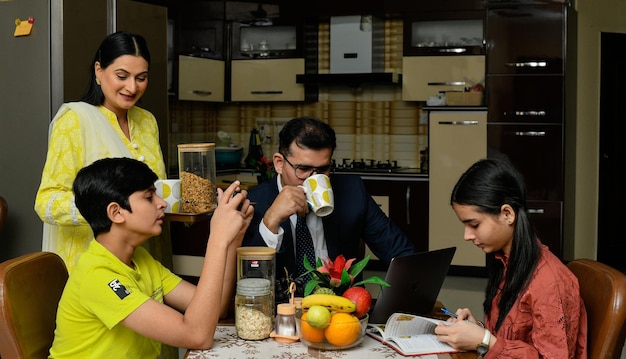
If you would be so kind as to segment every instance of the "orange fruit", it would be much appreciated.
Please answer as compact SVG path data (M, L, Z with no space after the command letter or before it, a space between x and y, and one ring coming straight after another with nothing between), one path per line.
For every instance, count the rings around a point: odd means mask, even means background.
M320 329L312 327L306 320L306 312L304 312L301 317L301 327L302 335L303 339L312 342L318 343L324 341L324 329Z
M328 342L336 346L345 346L354 343L359 337L361 333L361 325L357 317L348 313L336 313L332 315L330 323L325 332L325 337Z

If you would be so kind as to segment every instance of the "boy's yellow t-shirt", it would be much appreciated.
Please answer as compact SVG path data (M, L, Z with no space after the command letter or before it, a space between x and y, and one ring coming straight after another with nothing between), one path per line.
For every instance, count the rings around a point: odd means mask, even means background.
M120 324L122 320L150 298L163 304L163 297L177 286L183 280L174 274L155 260L151 256L143 247L137 247L133 256L134 270L123 263L97 241L92 240L87 251L81 257L67 283L61 298L57 314L55 336L49 358L61 359L66 358L156 358L160 355L161 343L147 338Z

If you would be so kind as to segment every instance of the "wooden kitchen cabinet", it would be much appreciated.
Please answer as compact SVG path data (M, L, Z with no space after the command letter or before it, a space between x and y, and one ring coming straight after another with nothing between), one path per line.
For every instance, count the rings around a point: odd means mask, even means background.
M485 77L485 55L478 55L474 56L421 56L403 57L402 74L402 101L426 101L430 96L434 96L443 91L463 91L465 87L470 87L476 83L483 82Z
M304 58L293 58L291 59L275 59L233 60L231 63L232 68L231 73L231 101L304 101L305 96L304 85L296 83L296 75L300 74L304 74Z
M510 124L488 123L487 130L488 157L503 159L513 164L517 170L523 174L527 189L527 199L532 200L554 200L559 201L563 199L564 193L563 180L564 166L563 137L564 139L563 124Z
M428 222L429 214L428 210L429 196L429 182L427 177L412 178L400 177L364 176L363 179L368 192L372 195L393 222L400 227L413 243L417 251L428 251Z
M179 87L178 92L179 100L203 101L214 102L224 102L224 80L225 70L224 61L220 60L186 56L179 56Z
M488 123L551 123L562 124L564 120L563 104L564 100L564 78L560 75L534 75L514 76L489 74L486 82L487 96L487 107L489 108Z
M566 17L567 6L560 4L522 5L516 4L512 5L500 4L487 9L486 27L487 31L487 51L489 59L487 73L492 74L564 74L564 68L567 16Z
M454 246L458 247L464 244L464 232L463 225L456 216L450 205L450 196L453 188L463 172L478 160L487 157L487 111L469 111L431 110L429 114L429 214L429 251ZM485 267L485 256L483 252L478 250L457 251L452 263L454 266L475 267Z
M565 139L564 135L566 87L565 82L569 5L565 3L549 2L528 4L496 1L491 0L487 4L486 30L487 50L487 69L486 94L489 111L487 130L488 157L507 160L519 170L526 181L529 216L539 236L559 258L563 258L563 227L564 195Z

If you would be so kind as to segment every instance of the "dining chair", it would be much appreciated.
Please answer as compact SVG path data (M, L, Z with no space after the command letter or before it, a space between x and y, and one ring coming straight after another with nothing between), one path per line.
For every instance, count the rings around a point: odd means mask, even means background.
M0 265L0 334L0 357L8 359L47 359L54 336L56 313L61 295L68 277L68 273L63 260L56 254L49 252L35 252L4 261Z
M623 349L626 336L626 274L600 262L590 259L576 259L569 262L567 266L576 276L579 281L581 295L586 307L588 318L588 339L587 346L589 359L619 359Z
M3 226L7 216L8 212L8 205L4 197L0 196L0 230L1 230Z

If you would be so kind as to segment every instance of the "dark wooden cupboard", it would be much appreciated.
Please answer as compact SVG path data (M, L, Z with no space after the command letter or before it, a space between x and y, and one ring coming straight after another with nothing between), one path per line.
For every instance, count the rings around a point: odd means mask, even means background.
M568 16L569 6L564 3L535 1L527 4L501 1L488 1L486 13L486 46L487 56L486 95L488 111L487 139L488 145L488 157L508 160L522 173L527 185L530 217L540 238L558 257L563 258L564 161L565 73Z

